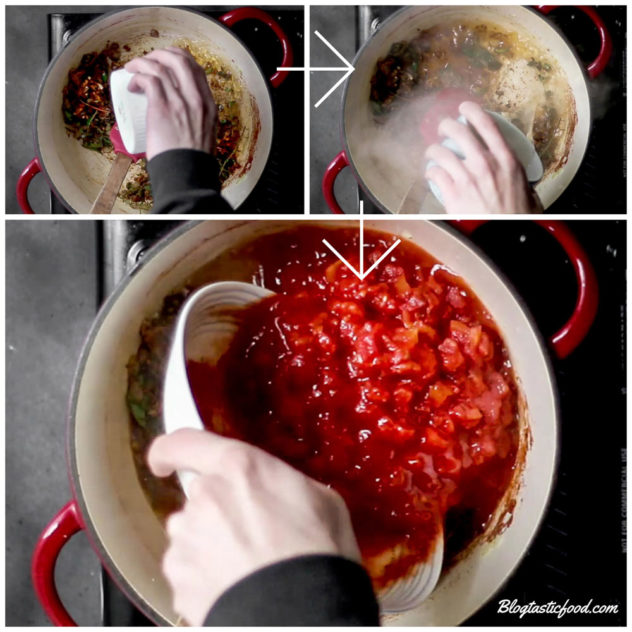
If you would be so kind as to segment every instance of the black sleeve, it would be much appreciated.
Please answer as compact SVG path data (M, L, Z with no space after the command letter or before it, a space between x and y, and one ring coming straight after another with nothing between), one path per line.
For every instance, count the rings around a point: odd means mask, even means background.
M147 167L150 178L154 203L152 213L161 214L229 213L234 211L221 196L217 161L211 154L197 150L183 149L175 149L158 154L148 162Z
M330 555L309 555L280 562L264 568L243 579L223 593L207 615L205 625L218 626L379 626L379 613L377 603L368 574L360 565L344 558Z

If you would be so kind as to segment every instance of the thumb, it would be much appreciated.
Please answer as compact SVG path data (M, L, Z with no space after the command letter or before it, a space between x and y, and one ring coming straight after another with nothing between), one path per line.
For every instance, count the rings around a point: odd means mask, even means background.
M160 477L168 476L174 472L180 470L192 471L201 475L216 473L219 469L219 456L226 446L234 441L211 432L193 429L181 429L169 434L161 435L155 439L148 450L147 459L148 464L153 474Z

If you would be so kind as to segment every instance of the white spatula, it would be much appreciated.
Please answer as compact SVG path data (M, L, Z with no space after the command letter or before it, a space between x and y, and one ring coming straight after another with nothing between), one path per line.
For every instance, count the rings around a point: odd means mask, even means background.
M168 360L163 392L163 417L165 432L170 433L182 428L204 429L204 427L191 391L186 365L189 360L203 361L211 365L215 364L226 351L238 328L238 314L240 310L273 294L270 290L250 284L239 282L218 282L201 288L195 292L185 301L178 316ZM186 471L177 472L185 494L193 474Z

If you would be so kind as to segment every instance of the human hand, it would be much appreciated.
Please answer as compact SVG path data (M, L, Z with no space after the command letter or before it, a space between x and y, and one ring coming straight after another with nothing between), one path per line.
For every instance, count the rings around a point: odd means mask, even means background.
M148 161L158 154L171 149L193 149L212 153L215 142L217 111L204 71L188 52L176 47L169 47L165 49L156 50L143 57L132 59L124 68L134 75L127 88L132 92L144 92L147 97L147 147L146 153Z
M447 213L525 213L542 211L540 200L529 185L523 168L505 141L493 120L477 103L465 102L459 106L459 110L480 137L480 141L469 127L451 119L443 119L439 126L439 133L454 140L466 157L463 161L450 150L438 144L430 145L426 151L426 158L438 163L426 171L426 178L432 181L440 190Z
M172 514L166 523L170 541L163 562L163 571L173 591L174 609L192 625L201 625L212 606L225 590L257 570L282 560L306 554L335 554L360 562L360 555L346 505L337 493L260 449L239 441L203 431L184 429L157 438L149 448L148 462L154 475L165 477L177 470L190 470L197 474L189 486L187 500L182 511Z

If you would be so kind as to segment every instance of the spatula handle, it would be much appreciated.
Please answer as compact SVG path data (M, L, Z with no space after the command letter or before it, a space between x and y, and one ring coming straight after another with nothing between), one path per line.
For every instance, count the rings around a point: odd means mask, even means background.
M106 180L90 211L93 214L109 214L113 207L117 196L132 161L131 157L118 153Z

